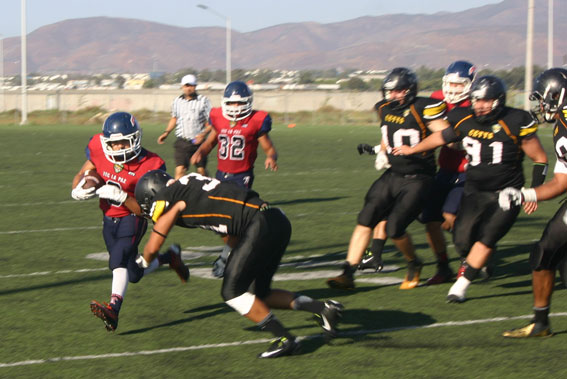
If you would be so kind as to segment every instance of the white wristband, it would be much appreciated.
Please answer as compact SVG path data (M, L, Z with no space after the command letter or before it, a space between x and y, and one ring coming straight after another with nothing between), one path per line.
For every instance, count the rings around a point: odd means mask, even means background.
M536 192L534 188L522 188L521 190L524 200L524 202L537 202L537 196Z

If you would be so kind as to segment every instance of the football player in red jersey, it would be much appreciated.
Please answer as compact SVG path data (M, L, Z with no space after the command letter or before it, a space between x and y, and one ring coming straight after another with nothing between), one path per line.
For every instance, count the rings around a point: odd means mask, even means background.
M272 122L270 115L263 111L252 109L253 94L247 84L241 81L233 81L226 86L223 96L221 107L213 108L210 113L210 122L212 129L206 140L193 155L191 159L191 164L197 165L218 144L217 154L218 164L216 178L223 182L231 182L245 188L251 188L254 180L254 164L257 157L257 149L260 144L266 155L264 164L265 168L277 172L277 152L268 134L271 130ZM213 275L222 278L231 243L225 239L226 246L221 254L213 264Z
M73 180L72 197L77 200L86 200L98 195L100 207L103 213L103 237L109 253L109 267L113 274L110 304L91 301L91 311L104 322L108 331L113 331L117 328L119 311L129 282L136 283L146 274L154 270L161 264L168 263L185 282L190 274L181 259L179 246L173 246L147 269L141 269L136 262L139 243L147 228L147 220L141 216L141 209L134 196L135 187L138 181L146 172L156 169L165 169L165 162L157 154L147 151L141 146L142 132L136 120L131 114L124 112L111 114L104 122L102 132L92 137L86 148L87 159ZM84 180L82 175L89 170L95 170L107 183L95 191L94 187L83 189Z
M271 130L272 120L267 112L252 109L253 96L252 92L244 82L235 81L228 84L225 89L221 107L212 108L210 115L210 122L213 128L206 140L191 158L191 163L196 164L213 149L215 145L219 144L217 152L218 164L216 178L221 181L233 182L245 188L251 188L254 180L254 164L257 157L257 146L261 146L265 153L266 157L264 164L266 169L277 170L277 152L268 134Z
M500 208L509 209L513 206L524 202L524 211L529 214L537 209L537 201L553 199L567 191L567 70L559 68L552 68L541 73L535 80L531 98L539 103L536 114L545 121L550 123L555 122L553 133L554 150L557 158L552 180L534 188L507 188L500 192L499 199ZM503 337L514 338L547 337L552 335L549 319L550 305L555 283L555 272L558 267L563 281L567 286L565 266L567 255L567 203L563 202L553 217L548 223L540 239L531 252L529 260L532 271L533 305L534 317L527 326L503 332Z

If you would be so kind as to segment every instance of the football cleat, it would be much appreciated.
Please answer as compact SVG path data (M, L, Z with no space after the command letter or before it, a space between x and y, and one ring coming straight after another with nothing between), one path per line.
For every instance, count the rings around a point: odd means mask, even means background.
M543 337L549 337L553 336L553 334L549 326L550 325L543 325L535 323L532 323L524 327L519 328L506 331L502 333L502 336L508 338L520 338Z
M258 358L275 358L288 355L293 355L299 353L301 347L299 343L294 339L290 339L282 336L272 341L272 343L268 349L264 352L258 355Z
M342 311L344 310L344 306L340 303L336 301L332 300L327 300L325 303L325 307L320 314L315 314L314 316L318 324L322 327L328 337L335 337L337 333L336 327L342 317Z
M479 279L484 280L484 281L488 280L493 276L494 272L494 267L490 265L486 265L481 268L478 275Z
M408 271L405 278L400 287L401 290L405 290L412 289L418 286L419 282L420 275L423 265L423 263L419 259L415 259L408 263Z
M436 273L430 278L426 281L425 285L433 285L445 283L451 281L453 277L453 272L447 265L441 266L438 265L438 268Z
M327 284L330 288L348 290L353 290L355 287L354 281L353 277L347 275L343 273L337 277L331 278L327 280Z
M188 281L190 274L188 267L184 263L181 256L181 247L177 244L173 244L168 249L169 254L170 252L171 260L168 266L173 270L174 270L181 280L184 283Z
M364 254L362 258L361 262L358 266L358 270L363 270L369 268L374 269L375 272L378 272L382 270L384 265L381 257L377 255L375 255L368 249L367 249Z
M105 302L102 304L98 303L95 299L90 304L91 312L97 317L101 319L104 323L107 331L112 332L117 329L118 321L118 314L109 304Z
M457 294L448 294L446 299L447 303L462 303L466 301L466 298Z

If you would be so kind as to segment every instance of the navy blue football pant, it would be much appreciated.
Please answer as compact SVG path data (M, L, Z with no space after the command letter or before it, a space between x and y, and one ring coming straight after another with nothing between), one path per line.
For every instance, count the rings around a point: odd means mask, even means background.
M222 182L230 182L236 184L241 187L248 189L252 188L252 186L254 179L254 173L252 169L250 170L234 174L225 172L218 170L216 174L216 179Z
M120 267L128 269L129 282L136 283L141 279L145 271L138 266L135 260L138 254L138 247L141 240L147 229L147 220L143 218L132 215L118 218L103 216L103 236L109 255L109 265L110 271Z

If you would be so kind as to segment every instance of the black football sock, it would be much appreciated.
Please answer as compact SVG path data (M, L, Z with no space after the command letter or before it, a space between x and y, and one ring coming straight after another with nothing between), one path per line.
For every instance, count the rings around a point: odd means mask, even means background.
M308 311L308 312L320 314L325 307L325 303L321 301L313 299L309 297L304 295L296 294L296 298L294 300L294 304L293 306L294 310Z
M480 269L476 269L467 264L463 275L464 277L465 278L472 282L478 275Z
M386 240L384 239L373 239L372 241L370 251L371 249L372 254L378 258L382 258L381 257Z
M439 265L445 264L443 265L448 265L448 256L446 251L444 251L440 253L435 254L437 255L437 261Z
M345 261L342 266L343 268L343 275L344 275L352 279L354 276L354 272L356 271L357 267L356 265L352 267L348 261Z
M287 331L287 330L271 312L266 317L266 318L257 324L261 330L270 332L276 337L285 337L291 340L295 340L295 337Z
M548 306L546 307L533 307L534 313L534 322L537 324L545 325L545 326L549 325L549 321L548 314L549 316L550 307Z

